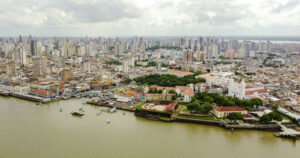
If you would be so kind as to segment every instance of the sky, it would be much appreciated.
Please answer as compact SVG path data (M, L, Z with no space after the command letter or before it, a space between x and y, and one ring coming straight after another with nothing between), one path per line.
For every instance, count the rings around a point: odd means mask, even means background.
M0 36L14 36L23 35L46 36L138 36L209 36L213 35L218 36L300 36L300 0L0 0Z

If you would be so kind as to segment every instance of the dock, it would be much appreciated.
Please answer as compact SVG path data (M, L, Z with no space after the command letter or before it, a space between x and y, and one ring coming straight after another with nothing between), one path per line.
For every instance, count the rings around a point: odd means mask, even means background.
M298 139L300 136L300 132L290 128L288 128L281 124L282 123L277 122L277 123L281 128L282 132L279 132L279 135L274 135L278 137L287 138Z
M107 104L99 103L92 101L88 101L87 104L95 105L99 106L110 107L116 107L117 109L133 112L135 112L135 108L131 108L126 106L123 106L120 104L121 105L117 104L113 106Z
M40 102L45 103L49 102L52 100L49 98L43 98L27 94L15 93L13 93L1 91L0 94L2 96L10 96L18 98L32 101L36 102Z

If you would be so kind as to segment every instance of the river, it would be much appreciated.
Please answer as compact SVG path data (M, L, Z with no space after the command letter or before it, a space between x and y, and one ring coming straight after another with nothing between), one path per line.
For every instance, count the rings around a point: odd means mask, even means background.
M299 158L300 154L300 147L299 142L274 137L272 132L238 130L232 131L212 126L183 123L167 123L147 120L142 118L135 117L134 113L121 111L111 114L106 113L96 116L96 112L99 107L90 105L83 105L81 99L66 100L43 105L36 105L35 103L10 97L0 97L0 158L95 158L119 158L166 158L170 157L175 158L204 158L208 157L213 158L232 158L236 157L247 158L265 158L269 157L276 158ZM82 117L74 117L69 113L73 110L76 110L81 107L85 110L86 115ZM107 124L107 119L111 119L111 123ZM63 108L61 113L59 108Z

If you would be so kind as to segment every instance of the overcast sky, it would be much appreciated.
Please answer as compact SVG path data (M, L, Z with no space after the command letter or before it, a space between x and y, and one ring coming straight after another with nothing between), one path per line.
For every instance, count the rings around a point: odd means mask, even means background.
M125 35L151 36L202 35L224 35L243 36L250 35L254 36L261 35L300 36L300 0L0 0L0 36L15 36L20 34L24 35L47 36L127 36Z

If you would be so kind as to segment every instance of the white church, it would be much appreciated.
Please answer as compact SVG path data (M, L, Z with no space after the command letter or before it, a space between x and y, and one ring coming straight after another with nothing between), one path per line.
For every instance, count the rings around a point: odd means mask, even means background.
M228 88L228 95L231 96L236 97L240 99L250 99L258 97L264 94L267 94L268 92L264 87L262 84L257 84L245 83L245 82L243 79L241 82L237 82L232 79L230 79L230 82Z

